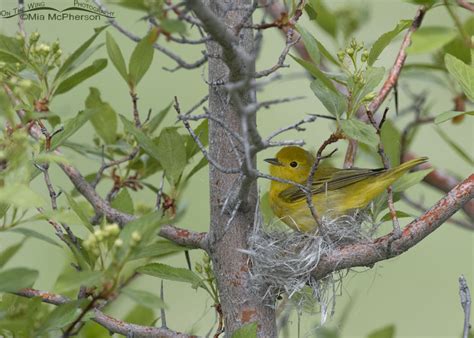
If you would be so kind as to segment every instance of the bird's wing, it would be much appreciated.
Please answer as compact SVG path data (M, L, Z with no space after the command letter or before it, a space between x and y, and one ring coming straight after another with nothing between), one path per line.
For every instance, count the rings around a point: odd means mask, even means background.
M334 169L330 171L324 171L315 175L311 190L312 195L340 189L365 179L371 176L379 175L381 173L386 170L384 168L374 169L368 169L353 168L349 169ZM279 196L287 202L294 202L306 197L305 193L300 188L293 186L282 191ZM305 182L301 183L305 185Z

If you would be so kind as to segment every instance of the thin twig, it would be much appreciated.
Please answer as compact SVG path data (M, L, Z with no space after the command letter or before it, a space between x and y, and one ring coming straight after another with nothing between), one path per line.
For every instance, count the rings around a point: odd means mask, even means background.
M470 291L465 278L462 274L459 278L459 291L461 303L462 309L463 307L464 317L463 334L463 338L468 338L471 327L470 320L471 304L471 300Z
M167 328L166 317L166 312L164 307L162 307L161 309L160 307L161 320L162 324L161 327L163 328ZM165 301L164 294L164 282L162 278L161 282L160 291L160 296L163 302Z
M178 99L175 95L175 102L174 107L177 113L180 120L182 120L183 124L190 134L196 143L203 154L209 162L212 165L218 170L224 173L229 174L233 174L238 173L242 170L239 168L227 168L222 166L214 159L210 157L205 147L202 143L199 138L191 127L189 123L186 119L182 117Z
M115 160L111 161L107 163L104 160L105 156L103 156L102 164L97 173L94 180L91 184L91 186L95 189L102 178L104 171L111 167L120 165L120 164L131 161L138 153L140 148L135 146L129 154L122 158Z
M132 112L135 124L135 125L137 128L141 128L141 124L138 107L138 94L133 91L131 91L130 94L132 101L132 108L133 106Z
M325 156L321 155L327 146L338 141L338 140L342 138L341 134L334 133L329 136L329 138L324 141L318 150L316 156L315 160L312 165L306 184L306 192L305 192L307 204L311 212L312 216L316 222L319 226L322 224L318 214L314 206L312 198L313 197L311 192L315 174L321 160L330 156L336 151L334 149L329 155Z

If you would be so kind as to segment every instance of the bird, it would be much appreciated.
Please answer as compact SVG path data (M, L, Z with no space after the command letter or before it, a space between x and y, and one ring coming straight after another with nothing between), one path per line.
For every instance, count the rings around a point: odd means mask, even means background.
M318 166L313 177L311 189L313 206L319 218L323 216L331 218L349 214L355 210L364 208L404 174L414 167L427 161L426 156L403 163L396 167L388 169L383 168L373 169L354 168L342 169L325 166ZM269 191L269 202L274 214L291 228L301 232L308 232L313 230L317 227L317 223L307 203L306 193L294 183L272 180ZM279 150L275 158L270 158L263 160L270 164L269 170L270 175L283 180L290 181L306 186L311 169L315 161L315 157L309 152L299 146L286 146Z

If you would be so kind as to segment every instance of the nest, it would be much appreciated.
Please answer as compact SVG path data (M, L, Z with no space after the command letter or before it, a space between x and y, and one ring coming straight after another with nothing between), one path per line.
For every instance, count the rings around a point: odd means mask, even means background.
M379 225L374 223L365 211L359 211L351 215L347 215L332 219L322 218L323 237L318 231L303 233L292 230L285 226L283 228L280 221L264 226L262 220L258 218L250 237L248 249L244 251L250 258L252 263L251 276L251 282L257 294L261 295L263 302L270 306L275 306L274 300L285 293L299 311L320 312L322 325L334 312L336 295L342 284L343 273L333 273L320 280L315 280L311 273L317 266L321 256L328 254L342 244L369 242L375 233Z

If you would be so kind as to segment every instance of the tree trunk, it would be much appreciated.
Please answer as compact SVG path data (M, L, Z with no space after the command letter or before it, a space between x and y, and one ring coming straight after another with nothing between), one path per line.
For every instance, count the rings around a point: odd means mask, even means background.
M249 284L249 266L248 256L238 251L247 247L248 236L253 226L258 196L255 181L250 188L247 203L232 215L232 210L222 213L222 207L229 196L239 188L238 175L225 174L210 165L209 182L210 180L211 226L209 235L210 245L210 252L217 281L222 309L225 321L225 331L226 337L230 337L235 330L244 325L253 322L258 322L259 337L272 337L276 336L275 314L273 309L261 303L261 297L253 292ZM222 86L211 84L230 81L234 82L239 81L238 77L229 79L229 71L224 61L222 48L216 42L208 42L207 47L210 56L209 61L209 106L211 114L222 121L230 128L241 135L241 119L235 104L229 99L229 95ZM235 151L225 130L219 125L209 120L209 155L223 166L236 169L239 165ZM218 17L222 19L228 27L235 27L249 14L247 9L251 4L251 0L219 1L208 0L206 3ZM251 29L242 29L239 36L239 43L247 52L251 53L253 46L253 34ZM245 105L255 100L255 91L248 89L239 93L241 102ZM240 73L244 76L248 69L242 69ZM229 5L237 9L229 10ZM255 65L248 65L254 70Z

